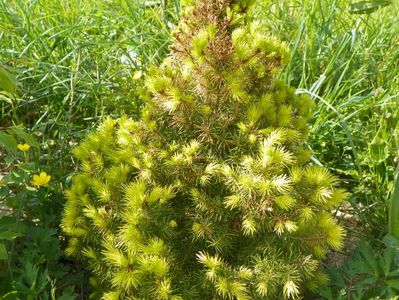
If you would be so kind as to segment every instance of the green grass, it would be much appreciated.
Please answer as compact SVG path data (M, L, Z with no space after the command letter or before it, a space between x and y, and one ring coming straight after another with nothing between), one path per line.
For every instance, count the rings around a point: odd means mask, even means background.
M50 195L46 201L53 203L55 218L47 223L50 228L56 228L63 202L62 190L69 184L70 176L76 167L69 151L75 145L106 116L118 117L124 113L136 119L140 117L142 79L134 80L136 70L145 70L151 64L159 64L167 54L173 28L178 21L179 1L138 1L118 0L112 1L0 0L0 71L7 70L18 82L16 91L1 92L5 76L0 76L0 122L0 131L13 126L23 126L36 137L41 146L35 155L35 163L52 174L53 178ZM351 14L348 0L287 1L257 0L253 16L272 34L285 41L291 50L292 59L280 76L301 93L310 94L317 103L308 146L315 152L314 161L331 169L344 180L346 188L351 191L350 208L344 209L359 219L357 226L350 229L350 234L362 234L379 245L388 228L388 203L394 187L395 158L399 156L399 14L399 1L368 14ZM0 153L0 175L4 173L3 163L4 153Z
M7 66L18 79L21 86L12 106L3 103L2 109L5 114L12 108L12 119L2 120L2 123L24 123L34 129L46 124L45 129L54 129L54 125L69 126L72 120L83 128L107 115L118 115L122 113L137 114L140 101L136 96L137 87L133 79L134 70L145 68L149 64L158 64L167 53L171 27L178 13L178 7L170 4L167 10L162 7L145 7L141 1L40 1L13 0L15 1L0 1L0 36L2 43L0 50L0 58L3 65Z

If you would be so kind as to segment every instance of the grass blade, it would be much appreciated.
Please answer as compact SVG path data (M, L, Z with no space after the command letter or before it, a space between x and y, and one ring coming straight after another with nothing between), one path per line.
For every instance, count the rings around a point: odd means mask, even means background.
M394 188L389 204L389 234L393 236L398 239L399 239L399 163L398 166L395 173L396 173L395 183Z

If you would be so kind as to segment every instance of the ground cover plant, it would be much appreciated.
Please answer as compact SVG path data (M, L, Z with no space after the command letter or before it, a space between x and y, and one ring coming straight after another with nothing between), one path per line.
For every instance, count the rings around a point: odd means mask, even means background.
M149 64L158 65L168 53L173 30L178 22L181 8L179 1L63 1L48 0L38 1L13 0L0 2L0 178L1 235L0 294L6 299L39 299L67 297L86 300L89 274L84 272L85 266L65 254L66 240L59 228L60 216L65 200L62 191L70 185L71 175L78 166L69 151L107 115L117 117L125 113L136 119L140 118L142 80ZM291 57L280 73L280 78L296 89L296 93L311 97L315 103L306 147L313 150L312 161L340 177L342 186L350 193L349 204L334 212L347 229L346 245L341 253L329 254L324 264L331 279L326 287L312 295L305 295L306 299L350 299L393 298L398 294L396 282L397 263L394 259L397 247L395 236L397 209L393 192L398 153L398 30L398 3L394 1L358 1L338 0L316 1L288 1L256 0L251 15L261 24L262 30L287 43ZM45 171L52 178L45 186L35 186L33 177ZM31 147L25 152L18 149L26 143ZM43 244L37 244L38 236L43 236ZM48 244L54 251L50 255Z

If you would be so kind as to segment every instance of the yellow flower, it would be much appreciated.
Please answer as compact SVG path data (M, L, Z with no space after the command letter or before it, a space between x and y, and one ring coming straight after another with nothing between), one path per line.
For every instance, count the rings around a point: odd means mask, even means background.
M18 144L17 147L20 151L25 152L26 152L30 149L30 145L29 145L25 143L26 144Z
M48 176L46 172L41 172L40 175L34 175L33 177L33 181L32 183L38 187L46 185L50 181L51 177L49 174Z

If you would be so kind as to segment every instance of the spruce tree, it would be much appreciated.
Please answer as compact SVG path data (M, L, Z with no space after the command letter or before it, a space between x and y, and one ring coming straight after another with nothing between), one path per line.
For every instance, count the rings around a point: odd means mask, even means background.
M68 253L88 260L103 299L292 299L301 297L306 288L313 288L327 280L320 263L328 248L340 249L345 234L330 212L346 199L346 192L337 187L339 181L325 169L310 163L310 152L305 145L313 102L305 95L296 96L294 90L276 78L282 65L287 62L289 54L286 46L263 32L261 27L249 18L247 12L253 0L197 0L186 4L170 53L161 66L149 70L145 83L145 105L142 120L137 121L124 117L117 120L107 119L96 132L90 134L73 152L81 162L81 171L74 176L72 186L68 191L62 227L70 237Z

